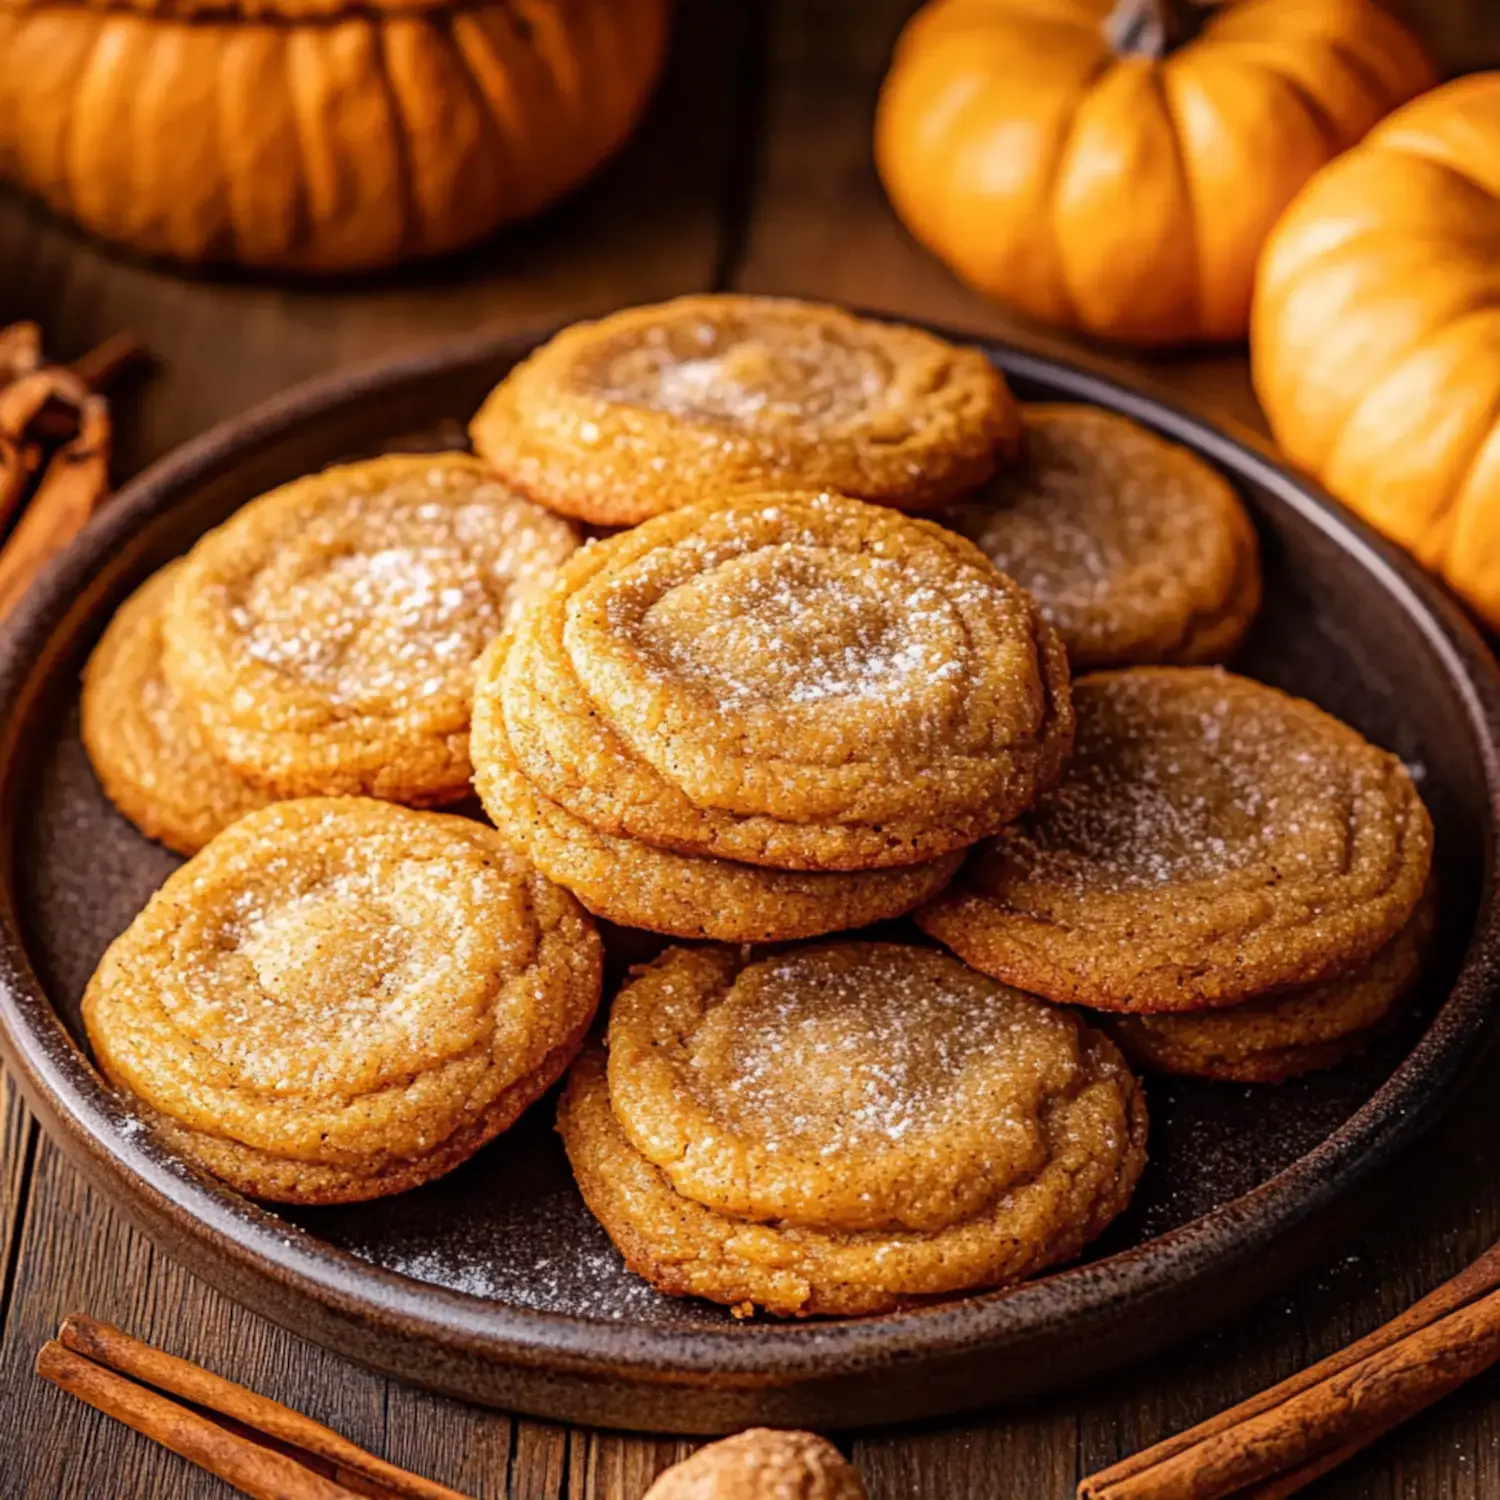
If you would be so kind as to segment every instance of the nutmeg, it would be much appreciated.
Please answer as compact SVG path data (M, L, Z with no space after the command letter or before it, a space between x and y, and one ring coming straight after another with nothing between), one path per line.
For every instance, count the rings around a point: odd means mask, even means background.
M866 1489L857 1472L832 1444L812 1433L756 1428L705 1447L659 1476L643 1500L869 1500Z

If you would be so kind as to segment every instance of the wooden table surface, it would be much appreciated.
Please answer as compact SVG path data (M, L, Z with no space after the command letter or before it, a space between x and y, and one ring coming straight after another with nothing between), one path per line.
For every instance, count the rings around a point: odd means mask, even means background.
M683 0L672 64L645 130L597 182L540 222L469 255L401 278L335 286L185 280L110 258L18 200L0 195L0 321L38 317L57 356L72 357L122 326L143 334L161 361L155 379L121 405L121 478L187 437L308 375L481 327L528 328L688 290L730 288L831 298L1057 345L966 292L907 238L884 204L870 163L869 118L877 81L911 0ZM248 1313L184 1273L83 1184L29 1117L8 1080L0 1086L0 1500L179 1500L228 1494L219 1483L56 1392L30 1374L35 1351L68 1310L86 1310L319 1417L379 1454L488 1500L637 1500L655 1474L690 1450L689 1442L586 1431L469 1408L353 1366ZM1210 1338L1078 1391L958 1421L847 1438L875 1500L1047 1500L1070 1495L1077 1477L1243 1398L1383 1321L1471 1259L1500 1231L1500 1060L1391 1179L1388 1212L1337 1260ZM1500 1495L1500 1374L1480 1380L1306 1493L1329 1500L1479 1500ZM1500 61L1500 9L1482 0L1407 0L1447 68ZM1148 374L1199 407L1260 425L1241 356L1231 353L1155 362Z

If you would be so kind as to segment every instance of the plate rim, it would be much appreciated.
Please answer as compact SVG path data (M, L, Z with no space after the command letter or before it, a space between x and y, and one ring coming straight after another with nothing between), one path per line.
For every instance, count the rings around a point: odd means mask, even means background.
M49 1132L115 1203L152 1226L163 1217L243 1276L269 1281L338 1315L507 1366L591 1375L616 1374L651 1383L761 1386L843 1377L873 1366L936 1360L1022 1334L1056 1330L1165 1291L1231 1257L1216 1242L1234 1228L1234 1261L1253 1254L1366 1181L1435 1122L1489 1029L1500 988L1500 914L1495 897L1497 824L1500 820L1500 671L1480 634L1437 583L1314 484L1285 467L1268 443L1233 421L1196 414L1136 375L1075 352L1064 358L989 335L935 328L943 336L986 349L1007 375L1044 381L1075 399L1124 413L1209 457L1233 476L1247 476L1326 534L1402 606L1459 688L1487 786L1489 813L1483 831L1483 877L1473 931L1451 990L1417 1043L1369 1100L1314 1148L1250 1191L1140 1245L1065 1268L1010 1290L974 1294L870 1319L660 1329L625 1320L518 1307L411 1278L367 1262L197 1174L149 1142L76 1047L27 959L14 898L14 838L8 829L0 856L0 1053ZM519 359L555 330L509 335L484 333L315 377L228 419L162 457L124 486L37 582L0 632L0 784L0 806L10 807L28 690L47 678L46 652L71 608L78 606L96 569L210 474L225 471L267 437L318 420L363 398L434 377ZM240 1292L195 1262L194 1271L242 1300Z

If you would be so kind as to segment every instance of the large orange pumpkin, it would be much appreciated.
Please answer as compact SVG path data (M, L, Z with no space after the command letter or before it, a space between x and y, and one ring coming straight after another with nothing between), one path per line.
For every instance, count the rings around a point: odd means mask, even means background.
M894 207L917 236L977 288L1040 319L1111 339L1150 345L1235 339L1245 333L1256 258L1275 218L1314 171L1361 137L1386 112L1432 82L1430 65L1410 35L1372 0L1236 0L1204 15L1164 0L930 0L904 32L881 95L876 124L876 161Z
M1298 197L1270 238L1259 274L1252 323L1252 374L1274 434L1292 459L1318 475L1332 492L1450 581L1491 624L1500 627L1500 72L1451 82L1392 115L1355 150L1323 170Z
M316 272L374 268L455 248L547 203L581 180L626 137L648 94L663 54L668 0L0 0L0 176L12 179L99 235L154 256Z

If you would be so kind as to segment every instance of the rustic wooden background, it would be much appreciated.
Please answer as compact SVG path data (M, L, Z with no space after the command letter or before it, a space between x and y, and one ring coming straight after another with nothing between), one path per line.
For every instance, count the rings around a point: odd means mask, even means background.
M910 242L883 203L869 157L869 118L878 79L912 0L682 0L678 39L664 87L645 129L621 159L579 197L536 224L467 256L401 278L338 286L185 280L110 258L15 198L0 194L0 320L39 317L55 354L72 358L117 328L137 329L160 358L158 375L122 408L121 478L203 428L308 375L482 326L524 329L691 289L729 288L820 296L1053 343L970 295ZM322 1418L379 1454L489 1500L637 1500L657 1472L689 1451L689 1443L578 1430L466 1408L350 1365L240 1309L181 1271L82 1184L0 1077L0 1496L5 1500L182 1500L228 1493L219 1483L44 1386L30 1374L35 1351L66 1312L82 1308ZM1060 1500L1084 1474L1251 1394L1381 1322L1468 1261L1500 1232L1500 1060L1389 1183L1390 1207L1377 1228L1276 1301L1209 1338L1078 1392L957 1422L853 1436L846 1443L878 1500ZM1500 1495L1500 1374L1482 1379L1307 1493L1323 1500L1483 1500ZM1500 7L1491 0L1404 0L1447 70L1500 64ZM1198 406L1259 425L1241 356L1230 353L1155 362L1148 373Z

